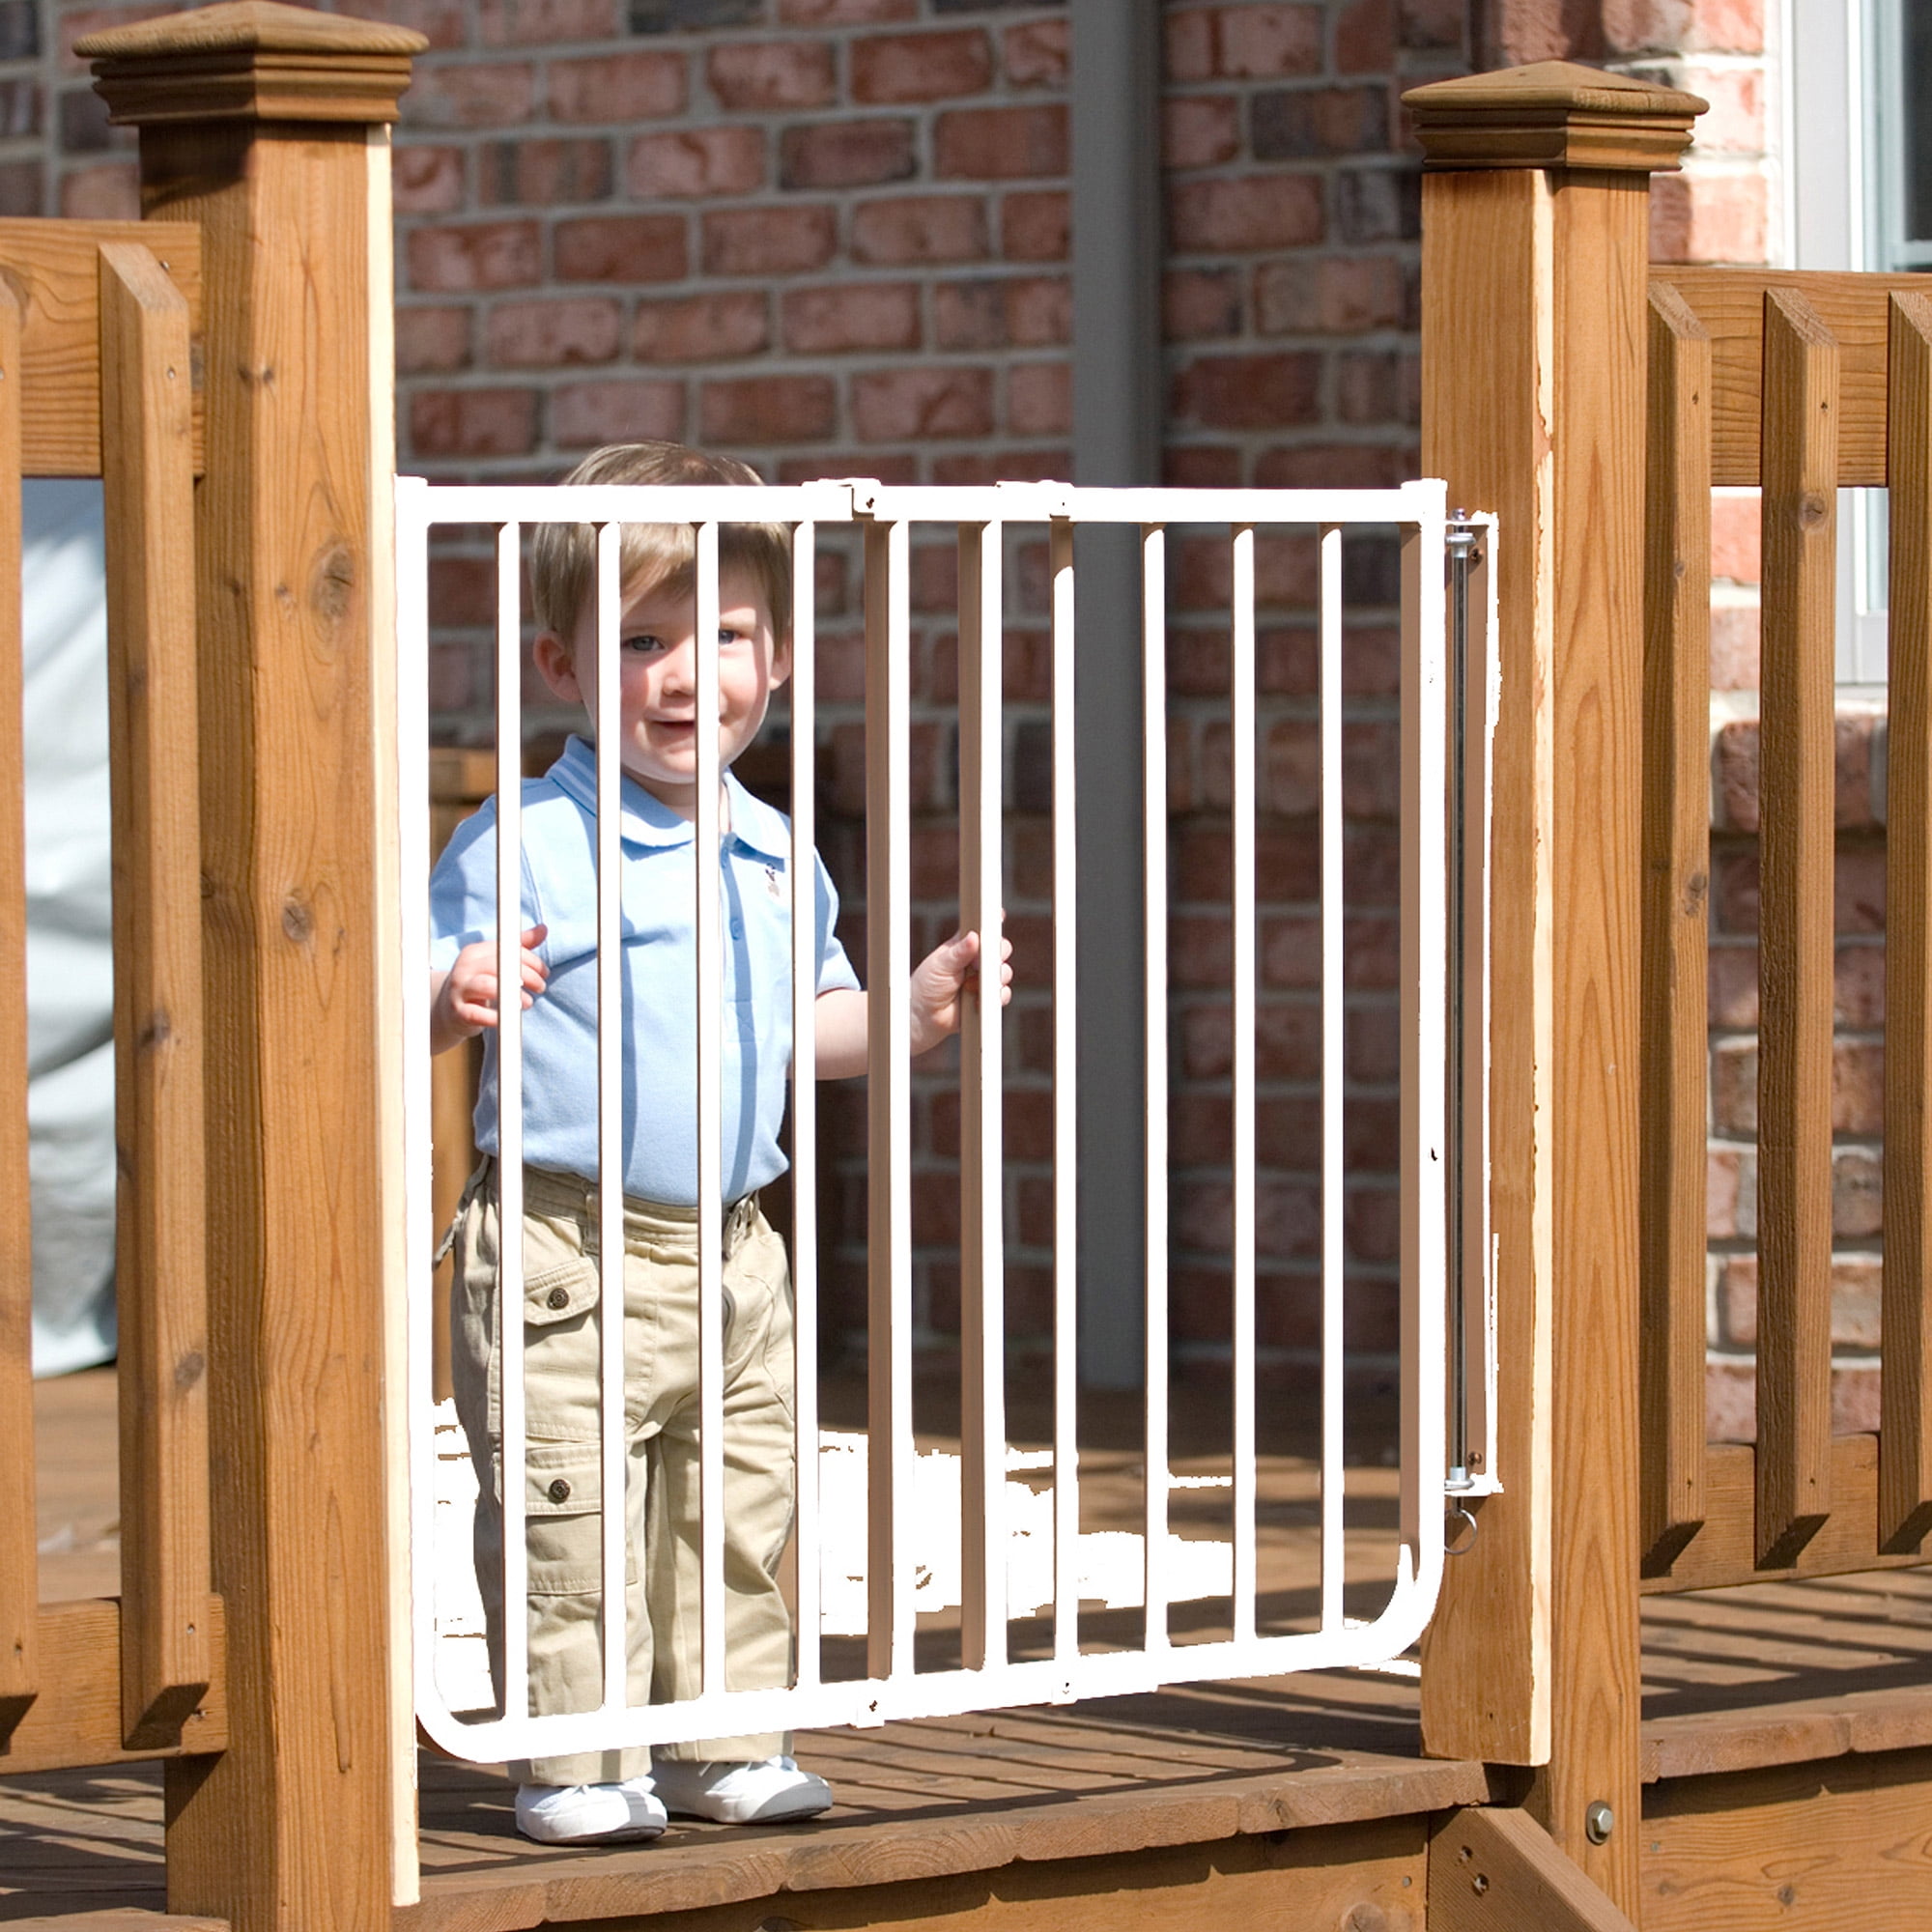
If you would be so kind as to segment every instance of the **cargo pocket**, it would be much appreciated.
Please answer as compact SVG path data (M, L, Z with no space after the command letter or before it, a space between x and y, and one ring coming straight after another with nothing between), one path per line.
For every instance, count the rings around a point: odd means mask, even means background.
M532 1442L526 1448L525 1484L528 1591L531 1596L602 1594L602 1486L601 1452L597 1442ZM637 1581L637 1556L626 1538L624 1570L626 1585Z
M529 1275L524 1287L524 1383L527 1425L532 1437L555 1443L594 1442L599 1435L600 1328L597 1317L601 1286L595 1262L580 1253Z

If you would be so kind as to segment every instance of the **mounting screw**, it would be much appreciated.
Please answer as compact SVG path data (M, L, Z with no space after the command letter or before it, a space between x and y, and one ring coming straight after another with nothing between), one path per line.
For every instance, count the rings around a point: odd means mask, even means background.
M1615 1820L1612 1806L1606 1801L1593 1801L1587 1807L1584 1820L1586 1835L1592 1844L1601 1845L1607 1841L1612 1832Z

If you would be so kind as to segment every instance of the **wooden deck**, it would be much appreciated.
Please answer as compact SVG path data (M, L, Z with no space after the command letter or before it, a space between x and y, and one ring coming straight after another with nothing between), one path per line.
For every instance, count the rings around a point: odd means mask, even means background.
M926 1901L1045 1880L1046 1869L1069 1859L1141 1859L1182 1876L1205 1861L1226 1867L1231 1843L1251 1840L1256 1860L1278 1859L1283 1832L1352 1847L1377 1869L1394 1925L1422 1879L1426 1814L1508 1795L1482 1765L1422 1759L1414 1680L1348 1670L859 1731L823 1732L800 1740L800 1756L834 1781L840 1803L825 1819L782 1830L733 1830L679 1822L654 1846L589 1854L534 1847L515 1835L504 1778L425 1754L421 1767L423 1902L397 1917L412 1932L503 1932L561 1921L698 1913L691 1927L732 1924L758 1901L912 1888ZM1654 1599L1645 1602L1644 1778L1660 1782L1932 1748L1932 1571L1912 1570ZM0 1777L0 1923L119 1910L162 1912L158 1766ZM43 1387L42 1530L49 1596L113 1586L112 1511L99 1484L112 1460L95 1439L111 1412L111 1379L96 1376Z

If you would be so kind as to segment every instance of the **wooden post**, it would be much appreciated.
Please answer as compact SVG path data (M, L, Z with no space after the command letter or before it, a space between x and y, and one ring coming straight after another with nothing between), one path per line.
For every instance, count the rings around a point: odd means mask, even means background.
M238 1932L386 1927L391 1920L392 1750L384 1376L389 1185L383 1155L391 1112L382 1074L390 996L383 800L391 793L386 536L390 457L387 128L422 40L409 31L249 0L99 33L78 43L116 121L139 127L144 212L202 227L206 462L195 516L207 1049L209 1382L214 1582L226 1603L229 1749L168 1766L169 1910L221 1917Z
M1649 174L1677 165L1700 99L1575 65L1552 63L1418 88L1406 97L1425 150L1423 470L1447 479L1451 503L1496 513L1503 686L1496 750L1492 867L1492 1210L1497 1244L1499 1475L1505 1491L1479 1503L1480 1532L1470 1552L1452 1561L1424 1661L1423 1717L1428 1750L1538 1767L1528 1802L1555 1842L1629 1913L1638 1906L1637 1148L1643 512ZM1614 1815L1606 1837L1585 1822L1600 1803Z

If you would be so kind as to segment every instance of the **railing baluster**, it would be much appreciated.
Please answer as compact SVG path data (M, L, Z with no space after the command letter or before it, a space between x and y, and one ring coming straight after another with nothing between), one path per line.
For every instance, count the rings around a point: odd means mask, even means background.
M1002 925L1002 525L961 524L958 536L959 654L960 891L962 923L980 935L980 993L964 1010L960 1046L961 1247L962 1666L974 1669L1006 1662L1004 1325L1001 945Z
M1760 1013L1758 1203L1759 1249L1756 1492L1756 1541L1760 1563L1787 1560L1821 1527L1831 1508L1831 1167L1833 986L1834 673L1838 350L1833 337L1801 296L1775 290L1766 296L1763 391Z
M1649 447L1646 500L1643 841L1641 1134L1641 1542L1646 1571L1663 1570L1703 1522L1705 1483L1707 1020L1709 837L1711 345L1708 333L1673 289L1653 283L1650 298Z
M210 1572L202 1063L201 863L196 765L180 753L198 742L192 552L192 437L187 303L146 247L111 242L100 249L101 359L114 876L116 1126L122 1157L116 1227L121 1393L122 1723L128 1747L171 1742L211 1680L206 1620Z
M696 1236L699 1282L699 1463L702 1685L707 1693L725 1688L723 1206L720 1055L724 961L721 931L722 846L720 744L720 661L719 526L707 520L696 526L695 563L696 613L696 850L695 854L697 1075L697 1192Z
M528 1710L527 1527L527 1430L524 1371L524 1329L522 1001L505 996L498 1000L497 1043L500 1393L499 1400L503 1587L502 1615L505 1716L520 1720ZM512 521L497 531L497 978L499 990L521 986L522 872L522 719L521 528Z
M1143 805L1147 1106L1147 1218L1144 1330L1146 1478L1144 1505L1145 1644L1151 1650L1167 1646L1166 1601L1161 1593L1168 1515L1168 1264L1169 1260L1168 903L1168 807L1165 528L1151 524L1142 528Z
M0 969L16 991L0 1021L0 1196L15 1204L0 1225L0 1736L10 1730L38 1691L38 1566L32 1368L32 1269L27 1106L28 1065L25 987L24 766L22 697L20 474L20 305L10 285L0 283Z
M611 522L598 527L596 557L596 834L599 1295L603 1704L617 1709L626 1701L626 1661L625 1358L624 1225L622 857L621 852L622 526Z
M1255 1347L1256 1190L1256 731L1255 539L1252 525L1236 525L1231 535L1232 949L1232 1171L1233 1192L1232 1313L1233 1631L1237 1641L1254 1636L1256 1612Z
M1342 765L1342 531L1327 526L1320 538L1320 624L1321 848L1320 994L1321 1030L1321 1628L1331 1631L1344 1627L1343 1586L1346 1567L1344 1426L1346 1226L1344 1099L1346 1081L1346 995Z
M815 847L815 525L805 520L794 526L792 541L792 648L790 753L793 1085L791 1090L793 1234L796 1612L796 1684L814 1687L821 1676L821 1569L819 1493L817 1181L815 1014L818 972L817 868Z
M1886 1080L1883 1198L1885 1214L1878 1543L1881 1549L1915 1549L1932 1522L1932 1412L1924 1384L1932 1367L1932 1137L1928 1137L1924 1098L1932 1090L1932 1012L1928 1012L1928 975L1932 975L1932 301L1915 293L1890 298L1889 425L1889 692L1886 889Z
M868 1457L869 1495L867 1671L875 1679L913 1667L912 1488L909 1011L910 942L909 802L909 531L904 521L871 523L866 531L867 903L868 1015Z

